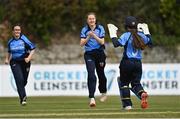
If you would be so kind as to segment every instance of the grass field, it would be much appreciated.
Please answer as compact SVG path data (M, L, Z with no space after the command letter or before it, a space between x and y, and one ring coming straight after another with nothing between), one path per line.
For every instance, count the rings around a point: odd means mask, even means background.
M134 109L130 111L127 111L121 110L121 103L118 96L108 96L108 101L103 103L99 101L97 96L96 100L97 106L94 108L90 108L88 105L88 98L86 97L70 96L50 96L48 97L28 97L28 104L25 106L21 106L18 102L18 98L16 97L1 97L0 100L0 118L180 118L180 96L150 96L149 99L149 108L143 111L140 107L140 102L137 98L133 96L132 99L134 106L133 104Z

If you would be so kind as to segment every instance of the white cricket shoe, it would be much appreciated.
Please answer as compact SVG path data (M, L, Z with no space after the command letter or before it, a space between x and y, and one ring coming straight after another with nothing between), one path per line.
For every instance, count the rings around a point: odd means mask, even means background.
M90 98L89 106L92 107L96 107L96 103L94 98Z
M27 101L27 97L25 96L21 102L21 105L24 106L27 104L26 99Z
M132 109L132 106L127 106L123 108L123 109L128 111Z
M24 106L28 103L26 101L22 101L21 104L23 106Z
M101 97L100 98L100 102L105 102L107 100L107 96L106 93L102 93Z

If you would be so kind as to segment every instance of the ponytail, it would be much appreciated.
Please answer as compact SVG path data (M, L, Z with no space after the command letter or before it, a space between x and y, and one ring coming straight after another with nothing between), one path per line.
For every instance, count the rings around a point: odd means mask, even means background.
M140 37L137 33L137 30L136 29L135 29L128 30L131 32L133 39L132 43L133 43L134 48L144 50L146 47L146 45L141 37L141 35Z

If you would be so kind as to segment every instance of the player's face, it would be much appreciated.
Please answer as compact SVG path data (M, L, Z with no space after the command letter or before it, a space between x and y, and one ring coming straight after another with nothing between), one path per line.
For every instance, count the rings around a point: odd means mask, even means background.
M97 25L96 24L96 19L95 15L91 14L89 16L88 14L87 22L90 27L93 26Z
M19 38L20 36L21 30L20 26L15 26L13 30L13 34L15 38Z

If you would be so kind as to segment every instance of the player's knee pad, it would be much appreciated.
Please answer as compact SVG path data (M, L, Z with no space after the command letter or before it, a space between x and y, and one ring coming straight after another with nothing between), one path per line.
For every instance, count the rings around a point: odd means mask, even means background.
M132 103L130 97L130 90L128 86L124 86L120 88L120 91L122 103L123 107L130 106L132 106Z
M121 79L120 81L120 77L117 77L117 80L120 94L122 98L129 98L130 96L130 90L129 86L122 84Z
M121 98L124 99L130 99L130 90L128 86L122 86L121 88L120 86L120 90Z

